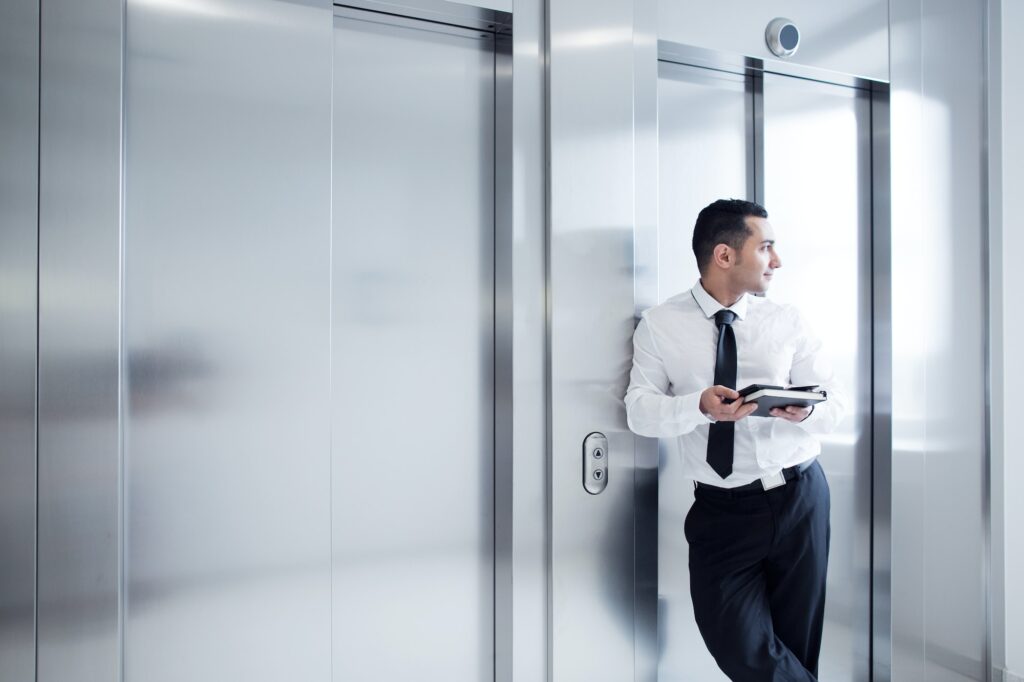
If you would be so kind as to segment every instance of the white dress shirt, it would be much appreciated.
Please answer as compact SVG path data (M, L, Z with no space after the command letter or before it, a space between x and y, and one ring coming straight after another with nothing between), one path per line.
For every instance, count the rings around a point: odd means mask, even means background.
M816 406L808 418L796 424L776 417L747 417L735 423L733 473L724 480L706 462L709 424L713 421L699 409L700 393L713 385L718 335L714 314L725 307L708 294L699 282L692 288L644 312L633 337L634 354L629 386L625 398L628 426L637 435L678 439L685 474L696 481L726 488L743 485L805 461L820 453L821 447L815 435L832 431L842 419L844 399L830 366L821 353L821 343L811 333L797 309L762 297L745 295L729 308L738 316L733 323L737 347L737 389L756 383L785 386L818 385L828 393L828 399Z

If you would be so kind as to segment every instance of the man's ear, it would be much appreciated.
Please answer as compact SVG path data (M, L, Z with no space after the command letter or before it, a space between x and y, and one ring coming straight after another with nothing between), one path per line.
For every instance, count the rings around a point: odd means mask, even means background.
M731 268L735 261L735 256L733 251L728 245L721 243L714 247L712 260L718 266L726 269Z

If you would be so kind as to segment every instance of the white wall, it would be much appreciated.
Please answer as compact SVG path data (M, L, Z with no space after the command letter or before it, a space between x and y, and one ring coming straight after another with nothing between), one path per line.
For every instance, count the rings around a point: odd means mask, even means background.
M990 236L992 347L992 539L993 665L1024 678L1024 584L1018 577L1024 574L1024 545L1021 528L1024 523L1024 498L1019 494L1024 482L1024 460L1020 454L1024 444L1024 421L1014 415L1014 395L1024 378L1024 314L1014 290L1015 259L1024 247L1019 193L1024 187L1024 128L1019 124L1024 118L1024 46L1016 38L1024 28L1024 4L1017 0L993 0L991 6L990 43L990 176L991 193Z

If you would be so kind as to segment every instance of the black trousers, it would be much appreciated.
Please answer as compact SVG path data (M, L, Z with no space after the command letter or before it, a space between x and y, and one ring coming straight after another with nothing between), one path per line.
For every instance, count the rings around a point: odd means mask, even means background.
M695 501L685 519L684 530L689 546L690 587L696 621L706 645L723 672L734 682L803 682L816 680L822 635L830 528L830 496L827 481L817 461L785 485L766 491L731 492L700 487L695 491Z

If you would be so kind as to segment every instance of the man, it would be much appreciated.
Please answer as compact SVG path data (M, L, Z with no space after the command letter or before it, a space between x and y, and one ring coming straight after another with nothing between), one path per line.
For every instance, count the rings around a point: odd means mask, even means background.
M763 207L748 201L718 200L700 211L694 230L693 247L701 277L694 287L645 312L634 334L634 354L630 385L625 398L629 427L638 435L678 439L686 474L695 481L695 501L685 519L684 532L689 544L690 586L696 621L705 643L721 669L735 682L816 680L822 633L829 537L829 488L817 459L821 447L814 435L831 431L842 418L842 398L817 342L795 308L762 297L782 263L775 248L774 232ZM783 386L817 385L828 391L828 399L812 408L791 406L772 410L772 417L750 417L757 404L744 404L735 389L756 383Z

